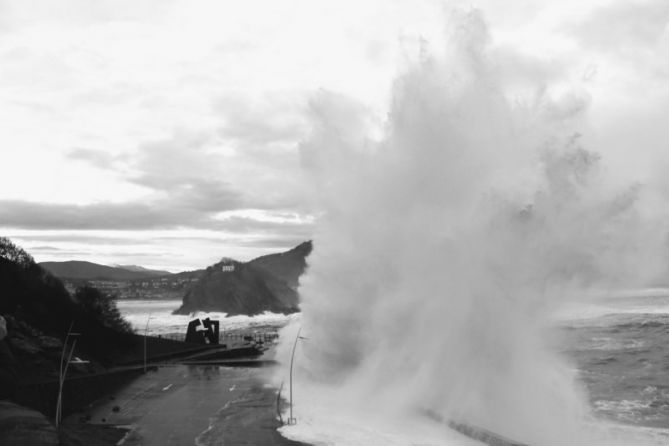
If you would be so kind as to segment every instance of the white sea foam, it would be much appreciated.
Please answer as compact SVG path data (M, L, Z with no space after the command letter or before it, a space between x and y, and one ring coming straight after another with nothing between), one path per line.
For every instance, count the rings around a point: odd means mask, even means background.
M639 285L659 272L665 233L649 223L641 189L604 175L599 156L583 147L574 132L580 130L581 108L556 111L565 103L539 93L514 107L497 75L486 26L479 12L455 13L447 27L449 31L444 52L436 55L424 44L418 57L396 81L392 103L382 137L368 137L370 118L365 107L347 98L322 91L312 102L313 135L301 145L304 165L313 178L316 203L322 210L307 273L301 281L303 335L308 339L298 341L294 381L297 389L306 389L294 407L302 413L308 427L286 427L287 435L307 432L329 444L355 444L350 436L359 435L371 444L385 444L399 437L399 444L409 444L420 409L428 409L447 419L464 420L533 446L617 445L586 426L590 411L587 398L573 368L554 350L554 313L564 300L590 290ZM288 367L297 326L286 327L278 355ZM378 425L359 413L362 406L375 411L381 430L360 427Z
M422 416L417 412L398 413L376 405L376 401L370 400L366 403L351 406L336 388L315 386L311 383L294 389L296 424L283 426L279 431L286 438L311 444L325 446L479 446L483 444L458 433L441 424ZM590 444L605 446L629 446L633 445L654 446L664 446L669 443L669 429L651 428L627 425L622 425L598 421L585 424L581 435L588 438ZM601 410L623 411L632 411L648 407L644 402L625 401L619 402L601 402ZM621 417L620 421L631 421L632 414L629 418ZM286 420L290 414L287 409L283 415ZM530 446L541 446L541 442Z
M315 445L370 446L407 446L412 445L435 446L481 446L481 443L469 439L441 424L416 414L395 414L389 417L386 408L379 407L373 402L351 406L337 394L336 389L311 385L294 389L296 405L294 413L296 424L283 426L279 430L282 435L290 439ZM309 395L319 395L317 400L311 398L308 407L297 402ZM288 418L290 412L286 411L283 418Z
M187 315L176 315L171 313L181 305L181 300L118 300L117 305L124 318L130 322L134 330L139 333L144 333L148 323L148 334L153 335L161 335L178 334L185 335L188 323L195 318L219 320L221 332L243 328L252 328L259 325L273 325L278 328L283 326L296 316L266 312L260 315L250 316L239 315L227 317L226 313L218 312L197 312Z

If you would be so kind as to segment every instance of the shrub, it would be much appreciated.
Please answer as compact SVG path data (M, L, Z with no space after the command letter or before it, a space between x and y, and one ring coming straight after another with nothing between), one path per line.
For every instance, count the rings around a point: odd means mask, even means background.
M122 332L132 332L131 326L121 315L116 305L114 297L106 294L94 287L90 286L84 286L77 289L74 294L74 300L79 306L84 317L90 321L96 321L109 328Z

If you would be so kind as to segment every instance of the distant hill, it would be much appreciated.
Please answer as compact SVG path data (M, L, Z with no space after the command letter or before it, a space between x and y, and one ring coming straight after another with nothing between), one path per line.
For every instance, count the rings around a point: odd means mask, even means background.
M230 315L254 315L268 311L278 313L290 313L298 311L299 300L297 290L299 278L306 268L306 257L311 253L312 245L310 241L301 244L287 252L263 256L246 263L239 262L226 258L207 268L202 276L187 292L183 299L182 306L174 313L179 314L188 314L195 311L213 311L224 312Z
M67 261L63 262L42 262L38 264L59 278L68 279L97 280L129 280L149 278L172 274L166 271L151 270L134 266L119 266L115 267L103 265L85 261Z
M161 299L165 300L182 299L186 290L204 274L204 270L185 271L177 273L171 273L167 271L152 270L137 266L119 265L113 267L80 261L71 261L67 262L44 262L39 265L62 280L67 290L72 293L78 288L84 286L94 286L105 293L120 299Z
M169 271L163 270L155 270L136 265L114 265L114 267L121 268L129 271L133 271L137 272L144 273L151 276L165 276L173 274Z

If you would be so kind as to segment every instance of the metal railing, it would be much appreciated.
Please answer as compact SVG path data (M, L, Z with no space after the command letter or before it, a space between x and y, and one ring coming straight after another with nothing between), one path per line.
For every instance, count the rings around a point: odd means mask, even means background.
M236 332L223 332L219 334L219 343L224 344L248 342L264 343L266 344L275 342L279 338L279 334L275 332ZM160 333L162 334L150 335L151 336L162 339L167 339L175 341L184 341L186 336L185 333Z

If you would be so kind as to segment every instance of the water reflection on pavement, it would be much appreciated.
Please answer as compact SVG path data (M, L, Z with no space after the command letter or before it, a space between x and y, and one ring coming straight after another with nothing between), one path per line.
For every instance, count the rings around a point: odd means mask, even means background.
M96 403L83 414L72 415L77 418L86 417L89 423L127 426L131 429L121 444L131 446L173 445L177 446L198 444L207 445L226 444L225 438L237 437L238 442L242 437L244 442L234 444L295 444L280 437L276 432L277 423L274 419L274 390L263 387L259 375L268 371L261 369L235 368L216 366L196 366L174 365L163 366L140 377L106 400ZM234 418L225 412L237 403L239 407L234 413L245 413L243 424L239 419L231 423ZM248 401L254 401L250 407Z

